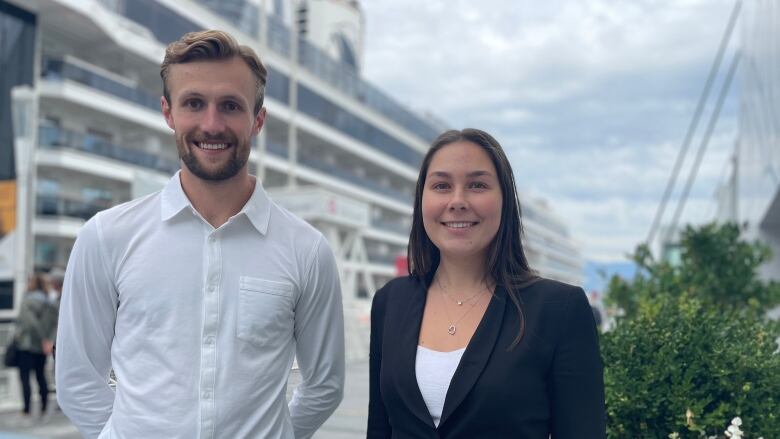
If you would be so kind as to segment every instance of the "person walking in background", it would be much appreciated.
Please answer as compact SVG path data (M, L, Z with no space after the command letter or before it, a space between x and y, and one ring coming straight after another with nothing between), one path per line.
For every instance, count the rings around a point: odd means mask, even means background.
M48 294L50 301L56 305L58 310L59 303L60 303L65 273L63 269L59 267L53 267L46 275L48 281L49 289Z
M56 368L56 352L57 348L56 341L56 332L58 324L58 318L65 272L61 267L54 267L47 273L46 277L48 281L49 291L50 310L53 328L52 334L53 334L51 355L53 364ZM56 392L56 375L54 378L53 386L50 386L50 392ZM55 408L60 409L57 405Z
M512 169L499 143L488 133L474 129L445 132L437 138L424 158L417 183L408 253L409 276L392 280L375 294L371 313L368 439L390 438L452 438L597 439L606 437L603 377L596 326L587 298L581 288L538 277L529 266L523 250L520 210Z
M26 292L22 301L19 314L15 324L14 334L18 345L18 364L23 400L22 416L29 417L31 413L31 392L30 375L34 371L38 386L42 415L47 414L48 392L48 385L45 370L47 355L51 353L56 324L53 318L52 306L47 295L48 288L44 274L36 273L29 278Z
M48 291L48 297L51 305L50 310L51 308L55 337L62 292L65 272L62 268L56 267L47 273L46 278L48 281L49 290ZM56 338L52 340L53 344L52 353L54 359L56 352Z
M173 131L182 167L161 191L98 213L80 231L67 266L60 312L56 369L59 406L86 438L231 439L235 438L296 439L311 437L342 401L345 368L343 312L339 278L334 254L321 232L273 202L247 167L252 140L263 126L266 112L263 102L267 71L253 50L222 31L190 32L168 46L161 66L163 118ZM303 377L288 406L285 393L294 357ZM118 379L115 394L108 383L111 369Z

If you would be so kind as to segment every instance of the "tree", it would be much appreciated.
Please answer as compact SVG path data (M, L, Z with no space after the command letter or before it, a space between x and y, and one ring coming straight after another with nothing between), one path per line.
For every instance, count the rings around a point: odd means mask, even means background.
M731 223L721 225L713 223L696 228L688 226L682 234L681 243L682 251L680 264L676 266L664 261L655 260L647 245L640 245L631 258L639 268L634 280L628 281L615 276L610 280L605 300L607 304L618 306L627 317L636 312L640 301L666 295L676 296L684 292L720 309L750 309L762 312L780 304L780 282L759 280L758 267L772 258L769 247L758 242L750 243L740 239L740 227Z

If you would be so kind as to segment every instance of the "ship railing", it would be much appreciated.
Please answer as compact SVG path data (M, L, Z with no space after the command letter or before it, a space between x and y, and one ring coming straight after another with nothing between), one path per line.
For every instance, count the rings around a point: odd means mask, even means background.
M39 194L36 198L36 215L41 216L60 216L76 218L87 220L100 211L108 208L115 204L111 200L97 201L90 201L73 197L68 197L58 194Z
M178 160L163 157L150 153L114 144L97 136L86 133L81 133L54 126L40 125L39 130L39 146L44 149L65 148L84 152L116 160L125 163L159 171L171 175L177 171L180 166Z
M47 57L43 59L41 75L45 78L51 80L70 80L106 93L129 101L156 112L160 112L160 97L141 89L127 85L81 66L74 64L63 58Z
M395 221L384 219L378 218L371 220L371 225L376 228L391 231L400 234L404 236L408 236L410 232L410 227L402 222L400 221Z
M348 64L334 59L323 51L305 40L299 40L298 63L316 77L381 114L426 142L432 141L442 129L433 125L404 107L368 82L360 78L356 69ZM291 44L290 28L278 17L270 14L267 18L268 24L268 44L270 49L288 59L291 57Z
M350 171L337 165L328 163L313 157L300 157L299 162L304 165L323 172L327 174L387 196L401 202L411 204L412 200L411 195L387 186L383 185L379 182L366 177L357 175Z

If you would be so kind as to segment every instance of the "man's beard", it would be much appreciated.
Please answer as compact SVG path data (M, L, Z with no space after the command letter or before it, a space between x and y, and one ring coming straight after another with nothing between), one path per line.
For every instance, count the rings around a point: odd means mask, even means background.
M191 141L187 140L186 136L177 136L177 141L178 151L180 158L189 171L194 175L201 179L209 181L221 181L229 179L237 175L240 170L246 165L248 158L248 154L240 158L239 151L245 146L238 143L235 136L229 135L216 137L197 136ZM198 147L193 144L196 140L199 143L205 142L222 143L230 143L232 151L226 163L217 169L209 169L201 163L191 149Z

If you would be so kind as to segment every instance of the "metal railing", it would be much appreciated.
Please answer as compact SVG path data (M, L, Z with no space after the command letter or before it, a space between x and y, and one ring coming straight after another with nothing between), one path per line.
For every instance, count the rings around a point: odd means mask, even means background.
M396 189L385 186L378 182L367 177L359 176L346 169L333 165L312 157L304 156L299 158L300 163L317 170L327 173L327 174L356 185L390 197L398 201L411 204L412 200L411 196Z
M101 75L100 74L69 62L65 59L48 57L43 59L41 76L50 80L60 80L65 79L74 81L106 93L129 101L152 110L156 112L160 112L160 97L141 89L132 87Z
M289 150L286 144L281 143L269 140L267 140L266 147L266 151L271 154L281 157L285 158L289 158Z
M39 145L43 148L66 148L86 152L130 164L159 171L171 175L179 169L179 162L153 154L113 144L97 136L76 132L58 127L41 125L39 129Z
M106 209L114 205L115 203L108 201L100 203L91 202L74 198L68 198L55 194L39 194L36 198L36 214L39 216L61 216L77 218L88 220L98 212Z
M370 223L374 227L379 229L386 230L401 234L401 235L408 236L410 232L410 226L405 225L401 222L396 221L392 221L384 219L372 219Z
M291 39L290 30L278 16L270 14L266 16L267 20L268 38L268 45L270 49L288 58L291 56Z
M323 80L346 94L376 111L417 136L426 142L432 141L441 131L441 127L435 127L420 117L408 110L374 86L360 78L353 67L345 63L335 60L318 48L304 40L299 40L299 64L315 76Z
M394 264L397 257L397 255L391 253L385 254L367 251L366 255L368 260L373 263L390 264Z

